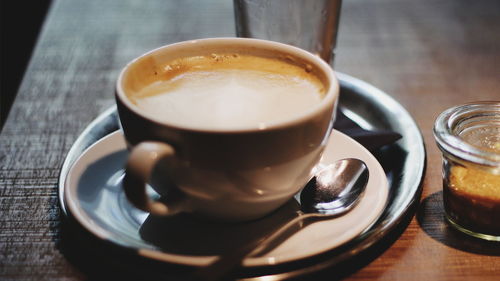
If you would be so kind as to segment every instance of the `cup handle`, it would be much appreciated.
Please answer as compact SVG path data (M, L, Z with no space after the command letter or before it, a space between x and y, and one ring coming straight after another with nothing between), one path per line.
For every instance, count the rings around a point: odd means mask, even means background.
M155 215L171 215L181 211L181 206L180 202L169 202L168 205L162 202L154 200L147 195L146 190L146 184L150 177L157 162L162 159L175 157L175 151L173 147L167 144L161 142L147 141L134 146L130 153L126 167L125 176L123 182L123 187L126 195L129 201L138 208Z

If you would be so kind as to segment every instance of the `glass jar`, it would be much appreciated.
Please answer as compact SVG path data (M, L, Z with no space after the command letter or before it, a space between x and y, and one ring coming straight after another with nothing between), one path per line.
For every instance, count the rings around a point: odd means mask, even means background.
M487 240L500 241L500 102L477 102L454 107L447 110L440 114L435 123L434 134L437 144L443 154L443 196L446 220L453 226L464 233Z

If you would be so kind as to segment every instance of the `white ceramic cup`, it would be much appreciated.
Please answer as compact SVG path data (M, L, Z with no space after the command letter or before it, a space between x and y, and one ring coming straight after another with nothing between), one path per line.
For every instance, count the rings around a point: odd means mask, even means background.
M229 221L243 221L261 217L280 207L303 187L311 177L312 170L318 162L329 137L339 93L338 82L331 67L318 57L304 50L280 43L255 39L231 38L212 38L177 43L159 48L145 54L129 63L122 71L117 81L116 100L121 126L130 151L123 187L129 200L138 208L157 215L170 215L181 211L194 212L213 219ZM233 52L237 54L242 50L251 53L285 57L317 74L326 90L324 96L318 104L285 120L270 123L265 126L221 129L206 127L181 126L167 120L159 120L130 101L126 93L130 90L129 83L144 80L146 85L154 79L151 71L160 69L168 61L185 56L208 55L219 52ZM156 200L147 194L146 184L153 181L152 187L160 194L167 200ZM141 66L137 74L137 64L147 64ZM167 178L173 185L164 182ZM135 71L134 76L129 73Z

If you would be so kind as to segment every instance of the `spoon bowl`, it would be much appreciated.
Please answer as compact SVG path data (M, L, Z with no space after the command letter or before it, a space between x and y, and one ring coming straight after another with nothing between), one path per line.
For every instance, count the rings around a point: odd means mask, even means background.
M301 192L300 197L301 210L305 213L316 213L330 216L341 215L353 208L359 201L361 195L365 190L369 175L368 169L365 163L358 159L351 158L340 160L321 169L308 183Z

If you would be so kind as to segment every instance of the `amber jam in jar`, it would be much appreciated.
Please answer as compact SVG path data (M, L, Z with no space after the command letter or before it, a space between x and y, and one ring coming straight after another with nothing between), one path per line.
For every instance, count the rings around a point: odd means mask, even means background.
M465 233L479 238L496 241L500 241L500 102L477 102L451 108L440 114L435 123L434 134L437 144L443 154L443 198L446 218L450 224Z

